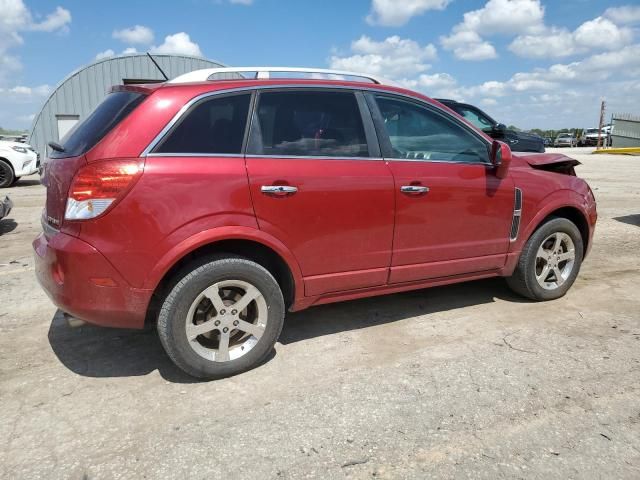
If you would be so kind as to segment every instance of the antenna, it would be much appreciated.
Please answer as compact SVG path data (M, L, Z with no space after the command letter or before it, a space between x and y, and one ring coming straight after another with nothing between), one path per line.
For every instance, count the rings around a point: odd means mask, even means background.
M170 80L169 79L168 77L158 64L156 61L148 51L147 54L147 55L151 60L163 76L166 81Z

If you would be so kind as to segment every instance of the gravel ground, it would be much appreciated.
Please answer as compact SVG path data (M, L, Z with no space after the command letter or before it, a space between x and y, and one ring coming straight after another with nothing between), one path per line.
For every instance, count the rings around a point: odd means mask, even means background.
M155 333L67 326L35 281L30 243L37 233L44 192L34 176L5 191L16 204L11 216L0 224L0 477L10 479L53 478L290 478L640 478L640 156L588 156L588 149L562 150L583 162L578 174L588 179L598 200L600 217L593 249L573 289L563 299L538 305L511 294L502 280L496 279L318 307L289 316L274 355L263 366L237 377L209 383L197 383L177 370L165 356Z

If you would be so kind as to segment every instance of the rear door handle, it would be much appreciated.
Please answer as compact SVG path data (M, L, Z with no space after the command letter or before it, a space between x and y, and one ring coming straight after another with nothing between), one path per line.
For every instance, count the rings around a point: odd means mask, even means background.
M400 190L402 193L417 194L425 193L429 192L429 187L417 185L403 185L405 186L401 186Z
M280 185L267 185L265 186L261 186L261 192L264 194L278 196L285 196L294 194L298 192L298 188L294 186Z

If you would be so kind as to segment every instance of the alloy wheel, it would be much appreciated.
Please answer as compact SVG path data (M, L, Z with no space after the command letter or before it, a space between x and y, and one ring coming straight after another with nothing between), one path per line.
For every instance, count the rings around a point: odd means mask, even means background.
M255 286L242 280L224 280L211 285L196 297L188 312L186 320L186 333L189 344L196 353L209 361L226 362L237 359L250 351L264 334L268 318L268 310L265 298Z
M575 262L575 246L573 241L568 234L561 232L556 232L546 237L543 241L537 252L535 270L536 279L539 285L546 290L554 290L562 286L570 276L573 270Z

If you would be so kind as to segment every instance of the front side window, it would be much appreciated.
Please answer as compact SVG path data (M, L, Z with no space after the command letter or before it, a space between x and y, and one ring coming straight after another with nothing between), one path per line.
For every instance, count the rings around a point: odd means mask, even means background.
M256 131L256 139L248 153L275 156L363 157L367 157L369 153L360 111L354 94L350 92L290 91L288 92L265 92L260 94L254 127Z
M242 147L249 109L251 94L240 94L203 100L185 113L177 125L168 133L154 150L153 153L193 154L242 154Z
M489 162L488 144L465 128L435 111L412 102L384 96L376 96L377 101L392 148L392 158L462 162L466 163Z

